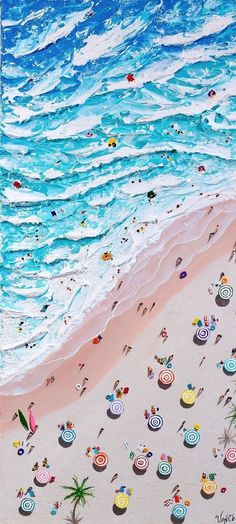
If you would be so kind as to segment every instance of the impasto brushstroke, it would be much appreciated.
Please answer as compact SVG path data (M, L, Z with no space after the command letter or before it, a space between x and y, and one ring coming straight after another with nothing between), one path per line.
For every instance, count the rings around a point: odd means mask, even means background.
M92 2L62 1L13 2L5 0L3 7L3 133L1 145L2 243L1 279L1 383L5 384L43 360L49 352L53 353L76 325L81 323L88 311L95 307L116 284L118 268L121 275L129 270L144 247L156 240L163 229L174 223L175 217L204 205L204 198L199 202L199 194L225 191L231 197L235 192L234 130L235 126L235 83L233 78L235 43L235 3L212 1L199 2L143 1ZM145 220L149 225L143 234L136 234L138 227ZM112 252L112 264L103 262L102 253Z

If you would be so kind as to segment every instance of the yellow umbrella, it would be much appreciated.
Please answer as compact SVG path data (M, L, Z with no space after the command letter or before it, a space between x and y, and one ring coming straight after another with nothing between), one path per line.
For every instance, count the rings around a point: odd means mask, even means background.
M196 399L196 395L194 391L193 390L189 390L187 389L182 393L182 397L181 398L184 403L185 404L189 405L193 405L194 404Z
M209 496L214 494L215 493L217 488L217 484L213 481L207 480L205 480L202 485L202 490L205 494Z
M114 504L115 504L117 508L122 509L126 509L128 507L129 503L129 497L124 493L120 493L115 497Z

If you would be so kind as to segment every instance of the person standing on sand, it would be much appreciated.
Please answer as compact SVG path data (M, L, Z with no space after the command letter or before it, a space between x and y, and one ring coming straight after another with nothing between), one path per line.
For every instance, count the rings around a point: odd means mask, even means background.
M143 305L142 301L141 303L139 303L137 310L138 313L139 311Z
M121 281L118 286L117 290L119 290L123 282L124 281Z
M208 243L210 241L217 232L219 228L219 225L217 225L215 231L210 233L208 239Z
M112 312L114 310L118 303L118 301L115 301L112 306Z
M200 368L206 358L205 355L200 362L199 366Z
M146 314L147 310L146 306L143 310L142 315L143 316Z
M230 401L231 403L232 397L230 396L228 396L225 401L224 406L226 406Z
M152 310L155 306L155 302L154 301L149 311L150 313Z
M117 379L114 384L113 389L113 391L116 390L116 389L118 386L120 382L120 381L121 380Z
M186 422L187 421L183 421L179 428L178 427L177 433L181 431L184 426Z
M219 333L216 337L215 342L216 345L220 340L222 337L221 333L220 335Z
M101 428L99 431L97 439L98 438L100 437L104 430L104 428Z
M200 388L197 393L197 397L199 397L204 390L204 388Z
M110 482L111 483L118 478L118 473L114 474Z
M123 349L123 353L126 351L128 346L126 345L128 344L124 345Z
M82 387L84 388L81 390L80 396L82 396L84 392L85 392L87 388L86 387Z
M178 257L176 261L176 265L175 263L176 267L177 267L181 264L183 259L180 257Z

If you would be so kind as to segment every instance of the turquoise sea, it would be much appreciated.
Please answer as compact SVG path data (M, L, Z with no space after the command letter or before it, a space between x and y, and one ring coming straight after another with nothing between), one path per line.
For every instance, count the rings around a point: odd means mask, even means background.
M28 2L5 0L3 4L2 108L2 133L0 154L1 184L1 283L0 310L1 322L0 349L1 383L6 384L36 365L58 349L73 327L83 321L85 315L112 290L119 277L132 268L137 256L148 243L155 242L160 232L184 212L189 212L199 205L199 193L235 196L236 182L235 142L236 106L235 58L236 54L236 10L234 1L160 1L126 0L108 1L42 0ZM112 260L102 260L107 252L112 254Z

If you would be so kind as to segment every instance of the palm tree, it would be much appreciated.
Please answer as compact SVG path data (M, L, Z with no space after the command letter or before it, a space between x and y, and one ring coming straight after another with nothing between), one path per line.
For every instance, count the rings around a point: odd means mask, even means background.
M232 443L233 443L234 445L235 441L236 434L232 434L230 428L230 426L228 429L224 428L223 436L222 434L218 439L221 445L224 445L224 449Z
M236 428L236 404L232 403L232 408L229 413L231 414L224 418L229 419L231 419L230 424L230 428L233 424L234 428Z
M87 502L87 497L94 497L94 493L93 492L94 486L87 486L86 484L88 480L88 477L84 478L81 484L78 483L78 481L77 477L73 477L72 479L75 485L71 486L63 486L62 485L63 489L70 490L71 492L70 494L64 497L64 500L70 500L70 502L74 503L74 506L72 514L72 523L77 524L78 520L78 516L76 516L76 509L78 505L81 505L83 508Z

